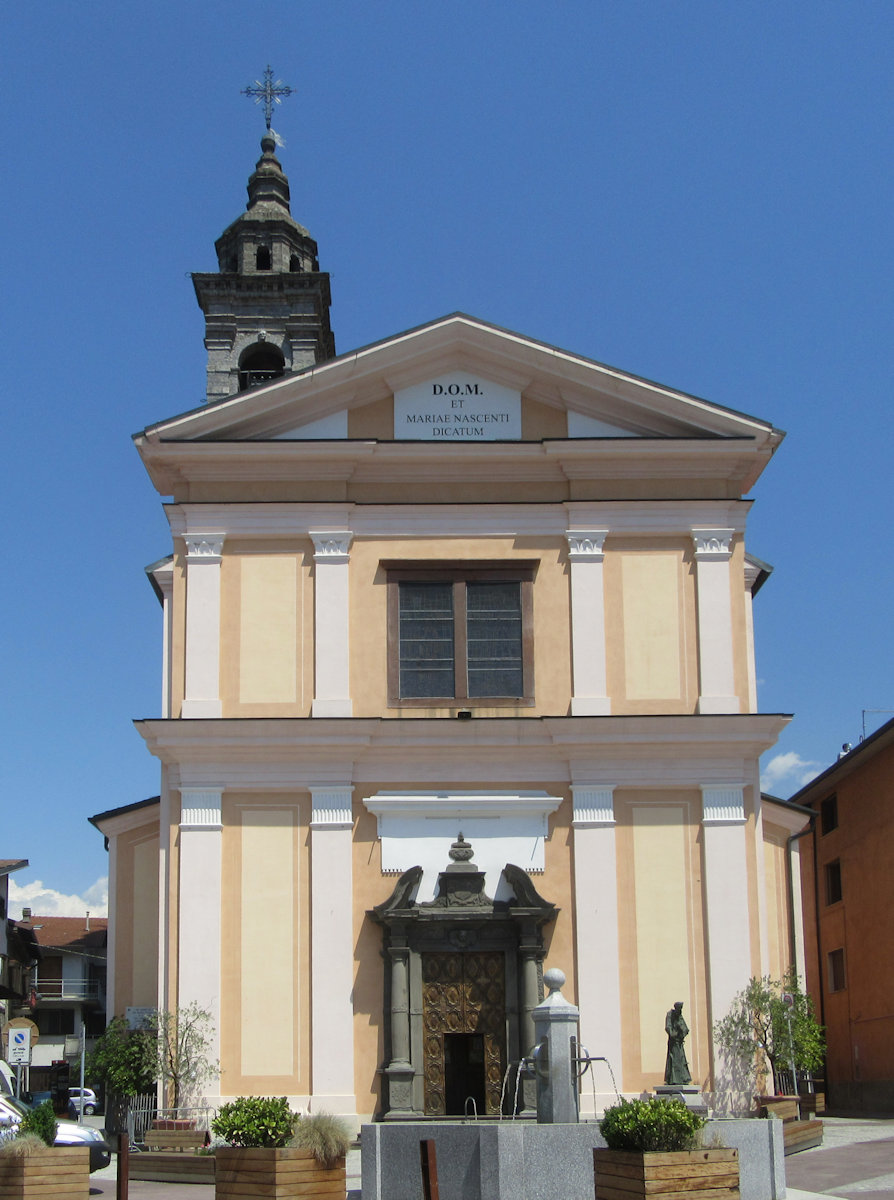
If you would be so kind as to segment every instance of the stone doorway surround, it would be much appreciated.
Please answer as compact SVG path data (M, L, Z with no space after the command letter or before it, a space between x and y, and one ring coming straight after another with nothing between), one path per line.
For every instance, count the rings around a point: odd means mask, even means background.
M496 901L485 892L485 874L472 863L473 849L460 833L450 850L451 864L439 874L434 900L416 903L424 869L417 865L401 874L390 897L368 914L382 925L385 963L386 1062L381 1110L385 1120L412 1120L443 1115L443 1039L452 1021L460 1032L481 1032L487 1037L486 1101L488 1115L499 1115L500 1099L496 1079L529 1052L534 1042L533 1010L543 998L542 967L545 952L542 929L558 915L558 908L538 894L528 873L510 863L503 868L498 892L508 898ZM454 995L448 999L441 976L456 974ZM484 966L488 986L480 986Z

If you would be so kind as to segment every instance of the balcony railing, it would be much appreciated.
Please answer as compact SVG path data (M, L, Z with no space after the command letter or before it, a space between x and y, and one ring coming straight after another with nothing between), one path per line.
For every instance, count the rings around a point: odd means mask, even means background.
M39 1001L66 1001L88 1003L100 1003L103 997L104 990L96 980L38 980L37 993Z

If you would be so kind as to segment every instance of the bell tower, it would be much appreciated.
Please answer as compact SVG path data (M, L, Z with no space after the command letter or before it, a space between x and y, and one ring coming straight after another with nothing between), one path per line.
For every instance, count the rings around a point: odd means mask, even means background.
M263 92L246 89L246 93L267 100L267 128L261 140L262 155L248 181L248 207L215 241L219 272L192 274L197 299L205 317L205 345L208 352L206 400L218 400L336 356L329 317L330 289L328 273L319 271L316 241L291 215L289 183L276 156L276 139L270 127L271 100L278 102L269 66Z

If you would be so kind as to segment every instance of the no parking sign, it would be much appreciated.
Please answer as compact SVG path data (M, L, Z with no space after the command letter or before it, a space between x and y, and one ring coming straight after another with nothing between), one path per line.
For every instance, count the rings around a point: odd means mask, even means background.
M11 1065L29 1065L32 1047L37 1044L39 1037L38 1026L28 1018L14 1018L3 1026L2 1033L7 1045L7 1062Z
M11 1065L23 1064L27 1065L30 1061L31 1037L30 1028L14 1028L9 1031L8 1056L7 1062Z

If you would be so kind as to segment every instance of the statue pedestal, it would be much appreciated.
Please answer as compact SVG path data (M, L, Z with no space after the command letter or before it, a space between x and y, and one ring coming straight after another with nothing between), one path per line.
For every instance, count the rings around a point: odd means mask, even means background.
M699 1116L706 1117L710 1115L706 1102L700 1088L696 1085L659 1085L654 1088L655 1096L671 1099L679 1099L694 1113Z

